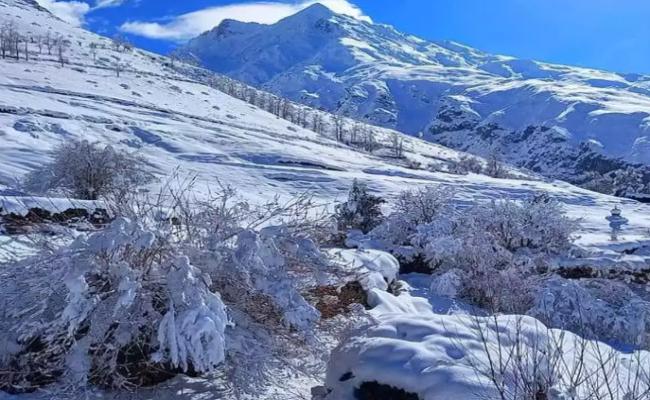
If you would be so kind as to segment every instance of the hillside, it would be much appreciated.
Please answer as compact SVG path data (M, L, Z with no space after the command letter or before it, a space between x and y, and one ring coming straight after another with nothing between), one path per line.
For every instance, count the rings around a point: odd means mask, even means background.
M413 135L421 135L427 140L485 156L496 152L512 163L549 176L569 179L578 183L594 179L589 173L603 174L635 164L646 164L640 170L646 184L650 181L649 164L650 78L642 75L617 73L524 60L489 54L452 42L432 42L402 33L389 26L370 23L335 14L323 6L317 4L271 26L229 20L189 42L181 50L197 59L206 67L293 100Z
M3 0L3 18L11 18L21 30L45 36L48 31L59 32L71 42L65 53L66 63L61 67L55 54L48 56L46 48L28 62L8 58L2 61L4 74L0 77L0 117L3 145L0 158L5 167L0 174L0 182L10 186L27 172L47 160L53 147L70 137L105 142L144 155L153 174L166 177L177 168L187 174L196 173L204 188L214 184L215 179L234 185L248 197L266 199L276 196L312 191L324 200L331 201L341 197L355 178L368 182L375 192L391 197L406 187L444 183L454 186L470 200L516 196L520 198L536 191L559 192L563 197L592 199L588 201L569 201L579 216L595 213L597 203L603 218L617 201L561 182L546 182L537 178L522 180L495 179L482 175L458 175L410 168L392 158L363 152L291 123L194 80L182 71L172 68L163 57L136 49L132 52L115 51L111 40L71 26L32 6L30 2ZM404 137L406 154L426 167L428 163L460 159L462 153L413 138ZM378 131L378 138L387 142L392 132ZM99 44L94 63L90 46L91 42ZM115 63L122 65L120 76L116 76Z

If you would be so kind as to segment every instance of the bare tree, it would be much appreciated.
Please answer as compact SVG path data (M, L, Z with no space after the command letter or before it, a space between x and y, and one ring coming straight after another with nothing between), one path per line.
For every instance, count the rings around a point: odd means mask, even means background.
M56 44L56 40L52 37L52 33L48 29L48 31L44 39L44 43L47 49L49 55L53 54L52 53L52 48L54 48Z
M366 126L362 132L362 148L368 152L372 152L376 150L380 146L376 139L374 130Z
M12 40L13 48L13 52L16 59L17 60L21 59L20 58L20 43L22 42L22 38L19 32L14 30Z
M58 62L60 63L61 67L65 67L66 59L65 54L69 43L60 36L55 39L57 54Z
M125 35L119 33L115 35L114 35L112 39L113 49L118 52L129 52L133 50L133 46Z
M358 143L358 139L360 135L361 129L362 131L361 124L357 122L355 122L352 128L350 135L350 143L354 144Z
M0 52L1 54L3 59L5 59L10 48L8 31L9 29L9 24L5 24L0 27Z
M323 116L322 114L318 112L314 112L312 116L312 127L311 129L318 134L322 135L323 131Z
M404 148L403 139L399 134L395 133L394 132L391 138L390 147L392 151L395 158L403 158L404 156Z
M20 51L19 47L21 39L16 27L13 22L9 22L0 27L0 37L1 41L0 46L0 51L2 54L2 59L13 56L18 60Z
M91 42L89 46L90 47L90 51L93 57L93 63L96 63L97 53L98 48L98 44L95 42Z
M343 117L339 115L333 115L334 130L336 141L341 142L345 141L344 140L345 132L345 127Z
M44 42L44 39L42 35L37 35L35 41L36 45L38 48L39 54L42 54Z
M485 173L489 176L495 178L506 178L508 174L506 169L502 163L500 155L496 151L489 155L487 160L487 164L485 168Z
M46 193L50 191L61 192L66 195L79 199L94 200L107 195L121 195L126 192L130 192L137 186L145 183L150 179L150 175L142 171L143 162L141 158L132 155L109 146L102 147L95 143L71 140L66 142L55 150L53 154L53 161L28 175L25 184L26 188L32 191Z
M125 64L123 64L120 58L116 58L113 64L113 69L116 74L117 77L120 77L120 73L125 69Z
M169 58L171 61L171 66L174 67L177 63L181 63L196 67L200 66L201 62L197 57L190 53L179 48L178 48L173 50L173 51L169 53Z
M25 61L29 62L29 46L30 38L29 38L26 36L23 37L24 51L25 57Z

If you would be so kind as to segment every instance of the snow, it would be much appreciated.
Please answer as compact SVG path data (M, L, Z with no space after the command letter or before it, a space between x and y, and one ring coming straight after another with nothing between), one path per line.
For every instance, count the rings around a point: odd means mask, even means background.
M364 290L369 291L373 289L387 290L389 284L396 280L399 269L399 263L393 256L388 253L382 251L369 249L365 250L349 249L330 249L328 253L334 263L344 270L349 271L358 276L360 276L359 280Z
M158 328L158 340L163 350L169 353L169 358L173 366L180 368L184 371L189 371L190 365L194 370L202 372L215 370L225 359L225 330L230 324L226 309L219 295L211 293L207 290L196 290L197 282L201 275L191 264L188 257L180 257L176 260L174 268L167 277L171 303Z
M340 400L353 400L355 390L363 383L378 382L416 394L423 400L499 398L499 393L490 379L490 362L496 369L503 368L503 374L496 377L506 389L506 398L512 399L522 380L536 374L551 375L551 391L558 399L565 395L583 396L590 391L594 382L604 382L605 373L609 381L613 382L612 399L626 399L631 386L625 387L625 381L633 380L637 373L646 374L650 361L650 352L620 353L601 343L583 340L567 331L549 330L533 318L520 316L476 317L469 315L436 315L431 310L431 305L423 299L404 294L397 297L374 289L370 299L375 308L370 312L377 321L364 332L345 341L333 352L329 365L326 386L333 391L325 398ZM607 362L618 365L616 373L606 369L600 369L598 360L611 356ZM587 368L576 388L570 379L577 378L573 369L579 366ZM649 389L650 382L641 379L637 394ZM513 350L523 356L523 361L510 359ZM604 387L597 385L600 396L609 395ZM555 363L555 367L543 367L549 363ZM581 364L583 350L586 363Z
M86 31L67 25L41 12L9 6L5 12L21 16L20 24L30 30L53 28L82 42L82 48L73 43L68 53L69 59L86 72L60 67L45 55L39 60L28 63L3 59L0 80L0 109L9 111L0 113L0 128L2 141L0 183L8 184L49 159L49 151L68 138L105 142L143 156L151 172L165 182L166 177L174 174L197 176L196 191L207 192L216 180L235 187L248 199L257 202L309 192L325 203L341 200L356 177L390 201L404 188L444 184L455 190L460 201L472 203L501 198L521 199L542 191L549 192L565 204L570 215L584 220L579 244L607 244L610 236L605 218L617 203L631 223L621 232L622 241L643 240L650 226L650 216L644 205L597 194L558 181L493 179L482 175L463 176L424 170L412 170L387 159L359 152L313 132L291 124L255 107L235 99L164 66L159 56L137 50L132 53L116 53L131 65L119 78L106 66L92 64L92 57L82 55L89 42L107 42ZM423 164L460 159L462 153L413 138L405 138L405 149L408 157ZM33 136L13 129L18 120L28 120L44 129ZM116 55L107 43L108 49L99 49L99 58ZM389 140L391 130L378 131L379 139ZM125 90L120 84L126 84L131 89Z
M621 254L647 245L650 240L650 206L599 194L516 170L518 179L496 179L477 174L461 175L405 167L404 163L376 154L364 153L276 117L260 109L233 98L185 74L165 66L162 57L136 49L133 53L115 53L107 40L51 17L25 0L0 0L1 10L16 20L21 30L43 33L50 29L72 39L67 56L71 62L62 68L44 53L28 63L0 59L0 208L23 215L35 205L51 204L50 211L98 205L67 199L35 199L5 188L50 159L50 150L69 138L103 142L145 157L147 169L160 179L145 190L154 191L165 185L169 176L197 176L195 191L200 195L221 184L234 186L247 200L257 203L309 193L318 202L329 206L345 197L354 179L367 183L372 192L387 199L387 213L402 190L442 185L455 193L459 208L500 199L522 200L545 191L562 204L569 217L582 220L576 244L588 254L582 261L606 270L614 268L639 270L647 267L650 254ZM390 58L359 67L349 81L363 80L364 85L354 84L354 93L367 93L374 101L393 88L406 98L417 94L424 104L435 105L439 94L456 85L468 89L448 92L451 100L475 119L489 115L501 123L529 113L548 99L548 110L530 117L545 119L561 115L565 122L553 121L559 133L581 136L574 126L582 119L594 124L594 136L608 152L611 144L604 135L611 112L627 113L620 117L634 129L622 139L621 152L636 134L636 122L649 106L643 77L634 84L637 94L618 87L631 79L604 72L510 61L505 57L489 56L453 43L430 43L392 31L334 17L337 24L356 33L344 45L377 56L390 36ZM385 292L399 270L395 258L383 252L361 248L357 250L332 249L328 253L337 265L362 274L377 325L335 353L328 381L345 400L356 383L380 378L437 399L446 394L432 391L436 382L459 398L478 387L466 358L480 355L470 317L448 314L456 309L445 305L454 294L454 275L425 285L426 295L413 285L399 298ZM202 303L189 295L175 300L158 332L174 364L184 369L189 363L210 370L223 359L222 335L228 319L217 295ZM314 325L318 313L297 296L280 296L290 281L278 252L282 232L270 229L242 234L238 262L261 273L255 285L283 306L287 324L301 328ZM300 66L287 79L298 79L302 70L314 86L294 85L301 97L307 89L311 101L330 101L339 84L347 80L319 64L318 58ZM406 156L425 165L459 160L463 153L413 138L405 138ZM174 398L177 392L190 392L189 398L203 398L211 382L184 378L143 394L152 398ZM119 57L130 66L118 79L109 61L95 64L86 52L91 41L107 45L98 50L98 60ZM178 259L176 272L165 279L186 288L199 279L185 259ZM629 221L613 244L607 216L616 205ZM29 247L0 235L0 262L14 254L29 254ZM305 398L314 379L291 371L285 383ZM134 288L127 273L120 276L117 308L133 302ZM378 107L361 99L362 104L345 104L388 117L405 115L392 107ZM114 240L132 240L139 248L151 245L152 235L143 234L134 239L115 235ZM72 293L83 294L84 283L73 279L67 281ZM587 77L600 79L596 86L612 85L607 93L586 83ZM559 85L538 76L561 76L572 81ZM277 399L283 388L275 387L259 398ZM388 141L394 130L378 129L379 140ZM644 139L635 138L638 159L643 157ZM337 382L352 367L356 378L345 382ZM525 317L526 330L535 330L540 323ZM504 77L481 68L491 61ZM244 34L264 27L236 26ZM367 40L376 28L381 30L378 40ZM521 108L512 108L508 100L521 102ZM82 313L83 309L69 310L70 317ZM630 306L628 318L640 310ZM405 58L416 65L411 68L403 62ZM267 86L275 90L278 78ZM337 47L328 47L338 58ZM463 352L453 345L460 341Z

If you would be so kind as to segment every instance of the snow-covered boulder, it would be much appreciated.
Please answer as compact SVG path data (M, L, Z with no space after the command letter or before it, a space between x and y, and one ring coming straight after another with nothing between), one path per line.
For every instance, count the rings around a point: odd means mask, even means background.
M379 387L423 400L500 398L507 399L534 398L562 399L573 398L581 399L596 395L615 400L638 398L650 388L650 352L621 353L602 343L586 340L565 331L547 329L542 323L530 317L518 316L479 317L465 315L434 315L427 300L404 295L397 297L374 290L372 294L377 306L371 312L377 322L368 329L344 341L332 354L326 378L326 400L354 400Z
M328 253L335 265L347 272L357 277L363 288L368 292L372 289L387 290L389 286L396 278L399 271L399 263L391 254L377 250L339 249L330 249Z

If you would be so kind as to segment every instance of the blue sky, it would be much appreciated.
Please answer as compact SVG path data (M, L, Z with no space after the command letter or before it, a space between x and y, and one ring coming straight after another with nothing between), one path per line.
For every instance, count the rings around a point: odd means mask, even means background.
M650 73L650 0L351 0L321 0L332 9L360 18L393 25L398 29L427 39L452 40L490 52L565 64L586 66L622 72ZM38 0L41 4L68 19L100 33L110 35L118 31L127 32L136 45L164 54L181 42L219 23L224 17L269 23L309 5L317 0L274 1L180 0Z

